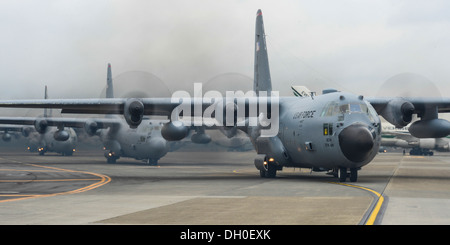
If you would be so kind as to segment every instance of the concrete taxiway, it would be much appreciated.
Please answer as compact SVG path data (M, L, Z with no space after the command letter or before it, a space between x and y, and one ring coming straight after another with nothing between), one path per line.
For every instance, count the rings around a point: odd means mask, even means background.
M119 159L116 164L107 164L101 150L81 149L70 158L51 153L41 156L18 149L2 149L0 155L0 224L128 224L237 225L285 225L334 224L351 225L366 224L372 216L372 224L450 224L450 153L438 153L431 157L404 156L400 153L384 153L377 156L374 161L360 171L358 182L345 185L335 183L336 179L323 173L312 173L305 169L287 169L280 171L275 179L262 179L253 165L254 152L174 152L161 159L159 166L149 166L142 162L131 159Z

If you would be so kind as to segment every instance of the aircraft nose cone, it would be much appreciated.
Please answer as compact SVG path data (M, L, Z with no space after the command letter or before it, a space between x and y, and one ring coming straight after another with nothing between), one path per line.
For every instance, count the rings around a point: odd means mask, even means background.
M373 149L374 144L374 140L371 133L366 125L360 124L353 124L343 129L339 135L339 144L342 151L345 157L350 160L354 162L362 162L368 158L371 153Z

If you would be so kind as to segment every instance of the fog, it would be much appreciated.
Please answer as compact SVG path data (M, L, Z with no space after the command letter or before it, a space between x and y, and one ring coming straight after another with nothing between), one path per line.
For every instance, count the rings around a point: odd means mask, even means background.
M411 76L397 76L401 74L413 74L426 80L425 86L415 85L412 93L420 94L430 86L437 89L441 94L435 96L449 96L450 32L450 1L391 0L361 1L344 0L340 1L324 0L307 1L291 0L282 1L256 0L221 0L217 1L195 0L186 1L178 0L155 1L151 0L92 0L2 0L0 4L0 82L1 86L0 95L2 99L43 98L44 86L48 85L50 98L94 98L100 96L105 86L107 64L112 63L113 78L127 83L126 75L133 71L145 73L161 86L161 81L169 91L184 90L193 91L193 83L223 83L235 85L234 81L226 82L222 79L244 78L246 90L253 77L254 31L256 11L262 8L264 19L273 86L282 95L290 95L290 85L303 85L319 93L322 89L332 87L368 96L383 95L384 90L395 96L396 90L408 89L408 79L397 81ZM124 86L130 90L138 90L150 96L156 96L155 90L130 82ZM386 86L386 81L394 79L401 85L394 87Z

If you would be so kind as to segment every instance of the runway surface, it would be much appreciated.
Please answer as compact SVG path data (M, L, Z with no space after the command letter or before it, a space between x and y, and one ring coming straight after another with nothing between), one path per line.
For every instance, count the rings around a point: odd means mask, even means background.
M73 157L65 157L52 153L42 156L19 149L4 149L0 150L0 224L160 224L193 225L348 225L367 224L372 215L374 225L409 224L450 224L450 153L438 153L431 157L404 156L400 153L384 153L377 156L374 161L360 171L358 181L350 186L335 183L336 179L328 175L303 169L285 169L279 172L276 179L261 179L253 164L254 152L174 152L161 159L159 166L149 166L138 160L122 158L115 164L107 164L101 150L80 149Z

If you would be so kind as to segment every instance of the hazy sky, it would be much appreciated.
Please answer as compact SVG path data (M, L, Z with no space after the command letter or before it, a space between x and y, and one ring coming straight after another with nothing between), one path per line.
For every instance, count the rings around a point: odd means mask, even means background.
M450 96L450 1L441 0L375 0L371 1L353 0L313 0L309 1L295 0L272 1L266 0L166 0L162 1L142 0L1 0L0 5L0 98L5 99L43 98L44 85L48 85L50 98L77 98L98 97L106 82L106 68L108 63L112 64L114 77L129 71L144 71L152 74L165 82L171 90L191 89L194 82L206 82L213 77L225 73L236 73L253 78L254 29L256 12L259 8L263 11L273 86L284 94L289 94L291 84L304 85L318 92L323 88L334 87L365 95L376 95L387 80L401 73L413 73L425 78L440 90L443 96ZM409 86L405 80L401 89ZM420 88L415 91L423 92L425 88Z

